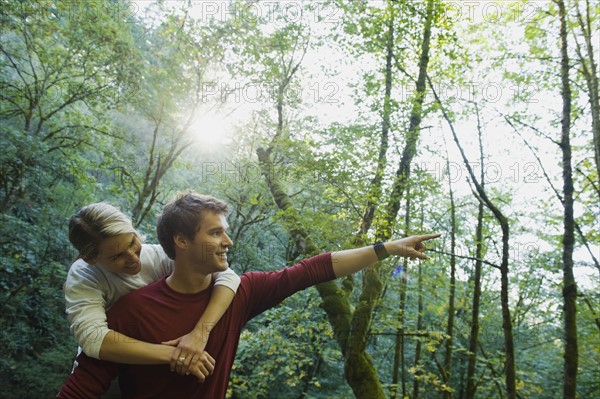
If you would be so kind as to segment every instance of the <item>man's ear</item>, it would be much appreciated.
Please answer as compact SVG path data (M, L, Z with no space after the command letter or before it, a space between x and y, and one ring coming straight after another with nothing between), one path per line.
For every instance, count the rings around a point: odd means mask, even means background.
M183 234L177 234L173 236L173 240L176 247L183 250L187 249L188 244L188 240L186 238Z

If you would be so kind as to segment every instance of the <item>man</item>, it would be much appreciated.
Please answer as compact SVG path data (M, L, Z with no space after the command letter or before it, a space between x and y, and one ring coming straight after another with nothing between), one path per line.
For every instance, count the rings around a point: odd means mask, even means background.
M90 358L82 353L77 359L79 363L59 393L57 398L98 398L104 393L113 378L118 377L124 398L224 398L240 335L246 322L293 294L310 286L356 272L390 255L425 259L423 241L440 236L435 234L410 237L373 246L318 255L279 271L246 273L242 277L236 296L227 311L215 326L207 326L211 331L205 350L214 357L215 363L206 365L205 374L209 375L203 383L190 376L183 376L170 372L167 366L119 365ZM157 225L158 238L168 256L175 260L174 270L171 275L121 298L108 312L109 327L126 335L143 341L161 343L182 335L195 326L195 317L204 311L213 289L211 273L228 269L227 253L233 243L227 234L227 204L213 197L188 192L180 195L164 208Z

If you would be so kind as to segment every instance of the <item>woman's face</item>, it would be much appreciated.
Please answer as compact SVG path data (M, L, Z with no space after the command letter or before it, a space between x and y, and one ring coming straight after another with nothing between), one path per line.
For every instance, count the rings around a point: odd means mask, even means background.
M131 275L135 275L141 271L140 253L141 251L141 242L135 234L131 233L125 233L105 239L99 246L99 255L89 263L98 265L113 273L121 273Z

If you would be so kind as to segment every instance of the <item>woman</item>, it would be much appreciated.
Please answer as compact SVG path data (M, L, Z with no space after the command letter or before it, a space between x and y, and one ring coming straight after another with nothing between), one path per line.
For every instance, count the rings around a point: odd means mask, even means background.
M140 364L170 364L172 370L182 374L194 374L202 381L211 371L210 363L215 361L203 351L212 327L218 322L230 304L240 283L240 278L231 269L214 275L215 285L209 306L202 315L182 315L182 317L200 317L195 329L186 335L161 344L144 343L125 336L108 328L106 318L106 311L123 295L130 291L142 287L172 272L172 263L159 245L142 244L143 238L134 228L129 218L112 205L105 203L94 203L80 209L71 219L69 225L69 240L79 252L79 257L70 268L65 285L66 312L71 325L71 330L83 351L90 357L119 363Z

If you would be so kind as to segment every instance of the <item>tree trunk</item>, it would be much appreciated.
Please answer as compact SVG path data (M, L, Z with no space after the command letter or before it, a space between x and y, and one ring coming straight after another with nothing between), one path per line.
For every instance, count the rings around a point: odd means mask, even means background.
M345 377L358 399L373 399L386 397L371 359L366 350L366 343L373 310L377 300L382 293L382 285L377 268L363 271L363 287L357 307L353 313L346 295L352 291L352 279L346 279L343 292L335 283L317 286L337 340L345 357ZM427 13L419 66L419 77L411 114L406 146L396 179L395 186L386 215L386 227L380 226L377 237L383 239L391 238L391 231L388 227L394 223L399 207L396 203L400 201L409 177L410 164L416 152L416 142L418 137L426 86L426 73L433 16L433 0L428 0ZM369 229L374 218L376 207L381 191L381 182L386 161L387 143L391 105L390 101L392 78L391 63L393 56L393 11L388 28L388 36L386 60L386 84L380 153L377 168L363 217L354 244L364 244L364 235ZM257 149L260 167L278 207L282 210L286 210L288 229L304 253L309 254L308 247L310 242L308 232L304 230L289 198L272 173L271 147ZM279 98L276 105L280 122L283 104ZM280 138L282 126L279 122L275 139Z
M599 87L598 68L594 57L595 51L593 44L593 31L592 22L590 18L590 7L589 0L585 1L586 6L585 21L579 9L579 5L576 1L576 7L578 20L585 42L586 52L585 56L577 44L577 51L588 90L592 119L592 129L596 171L597 175L597 187L600 191L600 99Z
M428 4L419 64L419 76L407 136L407 141L396 177L385 218L384 225L378 226L377 239L386 240L391 237L391 228L394 224L399 208L399 203L406 186L410 171L410 164L416 152L416 147L422 115L422 104L425 96L426 82L426 74L429 57L429 47L433 17L433 0L429 0ZM372 398L362 388L362 384L350 383L351 379L362 379L362 371L356 366L362 364L369 327L373 310L377 300L381 294L383 286L377 268L363 271L363 289L360 296L358 305L353 313L352 322L348 339L348 350L345 361L345 367L346 377L352 387L357 398ZM388 100L391 89L391 64L393 53L393 13L388 28L388 37L386 59L386 91L384 100ZM387 149L387 138L389 130L389 102L384 101L384 109L382 129L382 138L377 170L383 171L385 156ZM360 239L367 232L373 220L376 202L369 203L360 226L359 233ZM381 192L381 181L375 175L370 194ZM355 385L361 389L354 389ZM359 244L357 239L354 244Z
M367 201L360 223L359 229L353 243L356 246L364 244L364 237L370 228L374 218L377 205L381 198L382 189L381 187L385 168L387 164L387 158L386 156L388 148L391 111L392 72L392 65L394 46L394 18L393 7L389 7L390 11L390 17L388 23L388 29L386 49L385 84L380 145L377 163L375 173L369 187L369 191L367 195Z
M351 348L348 343L349 331L351 327L352 308L345 293L333 281L320 284L316 287L323 301L323 308L327 315L333 331L342 353L346 358L350 355L355 363L347 377L348 382L358 398L385 398L376 370L370 357L366 352L364 345L360 348ZM257 154L261 171L273 196L275 202L280 210L285 211L286 218L285 223L290 235L294 240L297 248L302 248L305 255L313 255L320 252L311 240L309 234L304 228L291 200L273 172L273 165L269 149L257 148Z
M413 390L412 399L419 399L419 388L420 368L421 344L421 340L417 339L415 351L414 368L415 366L415 375L413 381ZM418 265L418 305L417 328L417 332L421 332L423 329L423 313L424 305L423 301L422 282L422 273L421 262Z
M387 239L391 237L395 219L400 207L401 200L409 180L411 163L416 153L416 146L419 135L421 122L423 115L422 107L426 94L427 70L429 59L429 55L431 32L433 22L434 4L434 0L428 0L427 5L427 11L421 47L421 52L418 66L419 70L416 85L416 90L412 105L406 137L406 142L402 154L399 166L397 170L390 197L386 208L385 225L380 227L378 233L378 239L383 240Z
M425 96L426 82L426 74L429 57L429 48L433 15L433 0L428 0L419 67L419 76L407 134L406 143L385 214L385 219L382 225L377 226L377 239L384 241L390 239L397 214L400 208L399 204L406 187L410 173L410 165L416 152L416 144L419 134L420 124L422 117L422 104ZM382 284L377 267L363 271L363 287L358 304L354 312L348 342L349 351L345 360L345 369L348 382L352 378L361 378L362 371L355 366L360 362L364 352L370 323L374 307L382 291ZM357 398L371 399L375 396L364 396L365 391L353 389Z
M479 314L481 291L481 280L483 249L483 222L484 206L481 200L478 205L478 211L476 233L476 240L475 267L473 279L473 292L472 305L471 328L469 340L468 362L467 369L466 399L474 399L476 390L475 379L479 330ZM483 149L481 138L481 134L479 134L480 162L480 179L482 188L484 188L485 175ZM478 132L481 132L479 118L479 114L477 111L478 119Z
M561 138L560 147L562 151L564 220L563 247L563 308L565 335L563 397L567 399L576 399L577 372L578 362L578 349L576 315L577 288L573 272L574 226L573 203L573 193L574 189L572 176L570 134L571 114L571 92L569 80L569 61L567 43L567 27L565 6L563 0L557 0L560 22L561 66L561 92L563 103L561 126Z
M447 388L443 392L443 399L450 399L452 396L452 391L449 390L451 384L452 366L452 352L453 334L455 310L455 296L456 274L456 211L450 175L449 173L448 178L450 203L451 227L451 238L450 275L450 289L448 301L448 317L446 333L445 354L443 368L443 376L444 382ZM446 158L448 171L450 174L450 166L448 156Z
M393 389L391 393L391 398L396 399L398 396L398 389L401 377L401 397L406 398L406 378L405 355L404 337L405 331L405 316L407 280L406 276L408 264L408 260L404 257L403 264L404 273L400 276L400 284L398 318L398 326L396 334L393 374L392 381ZM405 215L405 235L408 236L410 232L410 216L411 212L410 205L410 196L408 191L407 193Z

